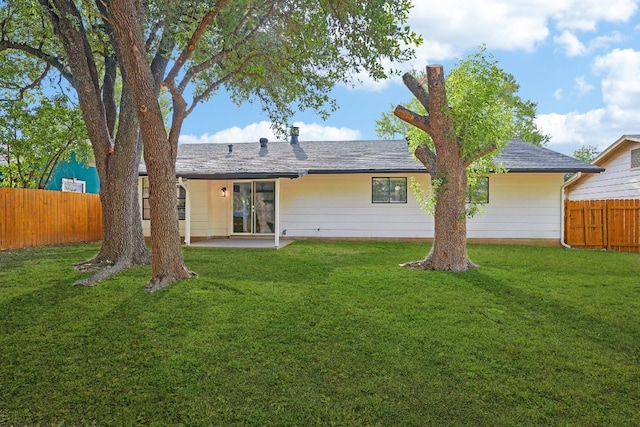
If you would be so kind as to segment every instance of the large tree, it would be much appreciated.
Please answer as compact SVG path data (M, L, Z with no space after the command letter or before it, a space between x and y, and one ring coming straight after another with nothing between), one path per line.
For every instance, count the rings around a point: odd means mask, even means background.
M429 196L432 201L434 217L434 241L430 252L425 259L404 264L409 268L438 270L465 271L476 266L468 257L466 247L466 219L475 209L467 204L469 180L475 181L491 172L500 171L500 165L495 164L493 160L510 138L517 137L540 144L549 139L539 131L534 122L536 105L517 96L518 86L512 76L501 69L494 58L482 48L458 63L446 79L442 65L427 65L426 74L420 80L408 73L403 76L403 81L415 97L413 104L415 111L400 105L395 108L394 115L412 126L406 133L414 156L424 164L430 175L432 188ZM377 125L391 132L401 128L386 116Z
M18 51L40 60L63 75L76 90L93 147L103 190L105 218L117 221L105 225L104 249L112 239L118 241L117 250L108 257L100 254L94 261L110 260L116 264L97 278L103 277L144 258L137 195L137 165L142 145L150 183L152 276L148 289L153 290L190 275L181 256L175 194L175 160L178 138L184 120L197 104L213 96L223 86L235 102L258 101L276 125L285 125L295 110L311 108L325 116L336 107L328 93L338 82L351 82L361 74L378 79L386 77L385 61L401 61L412 57L411 47L420 40L405 24L411 4L409 0L376 0L365 2L358 0L213 0L197 2L171 1L146 2L117 0L96 0L92 3L67 0L40 0L40 8L36 10L29 1L14 0L25 8L5 6L0 49ZM26 14L39 17L43 10L47 20L38 20L37 37L10 23L27 19ZM157 98L164 91L170 94L172 101L170 127L167 133ZM122 78L122 95L118 105L115 101L115 79ZM120 237L134 236L133 247ZM56 44L44 35L54 33Z
M105 30L87 9L82 16L72 2L62 3L60 8L52 3L13 0L0 4L0 65L5 99L12 90L18 100L29 90L43 84L50 90L74 93L81 109L100 181L100 197L103 214L103 241L99 251L94 258L78 267L91 269L103 267L95 276L79 283L88 285L106 278L131 265L150 263L150 255L144 242L137 191L137 172L142 150L137 120L127 85L118 84L118 63Z

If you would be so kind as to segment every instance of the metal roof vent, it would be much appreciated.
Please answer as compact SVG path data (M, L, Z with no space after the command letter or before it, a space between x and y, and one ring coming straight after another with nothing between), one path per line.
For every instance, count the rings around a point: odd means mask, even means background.
M299 127L293 126L292 128L291 126L290 137L291 137L290 142L293 145L297 145L299 142L298 138L300 133Z
M268 143L268 139L266 138L260 138L259 140L261 149L262 148L266 148Z
M228 144L228 152L231 153L233 152L233 144Z

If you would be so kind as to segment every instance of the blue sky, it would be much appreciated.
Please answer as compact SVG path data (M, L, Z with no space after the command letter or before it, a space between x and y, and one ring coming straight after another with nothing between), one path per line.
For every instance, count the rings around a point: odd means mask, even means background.
M538 103L538 125L552 138L547 147L569 155L582 145L594 145L604 149L624 134L640 134L640 0L488 0L473 2L466 0L449 0L445 2L414 1L409 23L416 32L422 34L425 43L417 49L417 57L410 63L393 65L404 70L423 69L428 64L441 63L447 72L455 63L482 43L496 57L504 70L514 75L520 86L520 96ZM365 80L354 88L339 86L332 92L341 108L324 121L311 111L296 115L291 123L301 128L300 141L376 139L375 120L392 106L408 101L411 95L398 76L382 82ZM182 143L205 142L255 142L261 137L278 140L271 132L268 118L258 104L236 107L221 91L210 102L198 106L185 122L180 139Z

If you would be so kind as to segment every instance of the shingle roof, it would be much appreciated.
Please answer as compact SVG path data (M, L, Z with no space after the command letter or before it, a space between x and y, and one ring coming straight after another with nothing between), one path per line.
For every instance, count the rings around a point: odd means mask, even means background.
M516 139L512 139L505 149L496 159L497 162L502 162L503 166L510 172L585 172L596 173L601 172L605 169L584 162L569 156L559 153L544 147L539 146Z
M286 142L269 142L266 147L261 147L259 143L234 143L230 152L227 144L179 144L176 166L176 174L183 177L209 179L296 177L308 174L349 173L388 173L399 172L426 173L424 166L413 158L409 152L407 142L403 140L393 140L373 141L340 141L300 142L297 146ZM509 172L601 172L601 168L587 164L571 157L519 140L511 140L503 152L497 158ZM145 164L140 165L140 175L146 175Z

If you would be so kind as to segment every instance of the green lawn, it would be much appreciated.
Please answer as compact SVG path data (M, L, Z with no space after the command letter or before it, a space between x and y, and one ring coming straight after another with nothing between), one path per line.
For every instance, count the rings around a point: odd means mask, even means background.
M390 242L336 242L298 241L280 250L184 249L186 262L201 275L150 295L143 290L151 271L147 268L135 268L93 288L73 288L70 284L87 273L76 273L70 265L87 259L97 251L97 245L74 245L0 253L0 426L136 426L429 426L492 426L509 425L640 426L640 255L541 247L469 245L470 256L482 268L462 274L412 271L398 267L398 263L422 258L429 251L425 244Z

